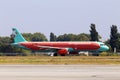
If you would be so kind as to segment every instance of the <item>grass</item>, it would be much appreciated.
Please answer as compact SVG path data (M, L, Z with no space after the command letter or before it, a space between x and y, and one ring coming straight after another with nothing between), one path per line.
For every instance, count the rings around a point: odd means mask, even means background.
M12 56L14 57L8 56L1 56L0 59L0 64L53 64L57 65L60 64L64 65L68 65L73 64L71 65L78 64L76 65L83 64L96 64L103 65L107 64L105 65L110 64L116 64L120 65L120 56L110 56L106 57L102 56L97 57L93 56L66 56L62 57L60 56L56 57L46 56Z

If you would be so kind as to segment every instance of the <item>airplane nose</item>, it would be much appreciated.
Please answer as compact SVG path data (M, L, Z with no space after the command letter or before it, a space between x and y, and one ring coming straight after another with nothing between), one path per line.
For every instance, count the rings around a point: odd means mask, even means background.
M100 51L108 51L109 49L109 47L105 45L106 46L101 46L99 50Z
M104 46L105 50L108 51L109 49L109 47L108 46Z

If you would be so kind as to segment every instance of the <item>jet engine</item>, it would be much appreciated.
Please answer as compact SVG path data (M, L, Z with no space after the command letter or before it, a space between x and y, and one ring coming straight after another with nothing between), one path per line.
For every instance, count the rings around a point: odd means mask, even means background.
M62 50L58 50L57 53L63 56L66 56L64 55L68 54L69 51L66 49L60 49Z

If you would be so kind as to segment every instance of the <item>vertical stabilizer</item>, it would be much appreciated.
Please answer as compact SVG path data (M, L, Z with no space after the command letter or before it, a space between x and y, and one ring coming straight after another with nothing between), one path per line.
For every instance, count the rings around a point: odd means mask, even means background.
M26 42L26 41L22 35L16 28L12 28L12 35L14 39L14 43L25 42Z

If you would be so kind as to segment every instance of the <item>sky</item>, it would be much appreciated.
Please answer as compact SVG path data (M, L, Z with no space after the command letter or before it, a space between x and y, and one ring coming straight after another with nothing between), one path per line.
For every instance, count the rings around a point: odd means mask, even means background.
M120 0L0 0L0 36L10 36L10 35L12 31L10 30L14 27L19 29L21 33L31 33L40 32L44 34L49 38L50 32L53 32L56 36L61 35L67 33L79 34L80 33L88 33L89 35L90 25L92 23L96 24L96 29L99 33L99 35L103 37L101 38L105 40L109 39L110 35L110 27L113 25L117 25L118 27L118 31L120 28Z

